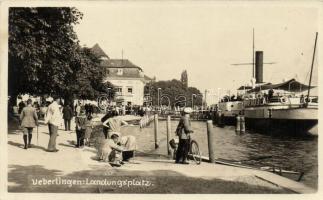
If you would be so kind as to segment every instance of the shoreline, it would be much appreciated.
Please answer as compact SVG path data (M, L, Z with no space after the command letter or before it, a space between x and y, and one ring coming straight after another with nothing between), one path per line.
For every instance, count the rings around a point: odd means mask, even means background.
M57 139L57 146L60 151L56 153L51 153L44 151L47 145L48 139L48 128L42 124L39 128L39 140L37 146L36 134L35 130L33 134L33 148L26 150L22 149L22 134L20 130L10 129L8 136L8 192L52 192L75 193L137 193L199 193L203 194L212 193L216 194L225 193L314 193L316 191L304 185L268 172L264 172L251 169L247 169L204 162L200 165L191 164L187 165L174 164L174 161L159 153L163 148L163 143L158 150L145 149L137 153L133 163L126 164L119 168L113 168L107 163L98 162L95 158L96 152L93 147L86 147L83 149L76 149L72 145L76 138L74 131L63 131L60 127ZM87 178L95 180L104 178L108 180L121 180L139 178L151 181L154 186L150 187L115 187L95 185L81 185L69 187L62 185L32 186L31 177L39 177L56 178L56 177L77 179L80 178Z

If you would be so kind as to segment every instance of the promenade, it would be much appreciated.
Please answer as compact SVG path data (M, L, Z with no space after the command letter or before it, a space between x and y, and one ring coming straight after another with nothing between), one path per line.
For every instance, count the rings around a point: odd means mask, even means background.
M74 142L76 138L75 131L65 131L60 127L57 139L57 147L60 151L56 153L45 152L48 142L48 128L43 124L39 126L39 136L37 145L37 138L36 129L34 130L32 143L33 147L27 150L23 149L22 134L17 128L15 122L9 123L8 144L8 192L38 192L97 193L312 193L314 191L304 185L270 173L261 171L208 163L184 165L176 164L165 156L160 154L162 148L165 148L165 144L161 144L159 150L144 151L140 143L138 145L138 153L133 161L118 168L113 167L108 163L98 162L96 159L96 150L92 147L86 147L82 149L74 148ZM79 180L84 181L79 184L70 185L62 184L60 179ZM52 180L53 183L45 185L34 184L36 180ZM99 180L106 182L102 183L94 182ZM71 125L73 130L74 124ZM139 183L141 180L144 184Z

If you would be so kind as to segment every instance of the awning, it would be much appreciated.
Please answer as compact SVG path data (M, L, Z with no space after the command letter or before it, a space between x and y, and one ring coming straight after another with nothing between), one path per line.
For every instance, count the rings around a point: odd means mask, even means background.
M282 83L276 84L267 84L255 87L255 88L248 91L248 93L254 92L258 92L262 90L276 89L277 90L283 90L291 92L301 92L305 91L309 89L309 86L301 83L295 80L295 79L291 79L287 81ZM315 86L311 86L311 89L317 87Z
M248 90L253 88L250 86L241 86L236 90Z
M125 98L123 97L116 97L116 102L120 103L125 101Z

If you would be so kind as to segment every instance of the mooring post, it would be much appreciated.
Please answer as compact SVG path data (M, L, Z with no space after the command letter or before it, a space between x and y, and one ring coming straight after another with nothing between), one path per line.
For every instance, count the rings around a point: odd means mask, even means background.
M245 131L245 117L243 116L240 117L240 124L241 122L240 126L241 124L240 129L241 133L244 133Z
M171 153L169 145L171 130L171 117L169 114L167 117L167 139L166 137L167 141L166 139L167 145L167 155L171 155Z
M240 132L241 128L240 130L241 122L241 118L238 114L236 117L236 132Z
M154 136L155 144L155 148L156 150L159 146L158 145L158 114L155 114L154 117Z
M214 163L215 161L215 137L214 137L215 135L212 128L213 127L212 122L212 120L208 120L207 123L207 127L208 143L209 158L209 162Z

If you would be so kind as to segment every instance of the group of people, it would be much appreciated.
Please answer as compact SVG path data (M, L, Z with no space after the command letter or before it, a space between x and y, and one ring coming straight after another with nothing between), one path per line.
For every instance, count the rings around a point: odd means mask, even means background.
M130 159L134 157L134 152L136 149L136 140L134 136L130 135L122 136L121 131L121 126L129 124L118 117L119 113L115 110L113 110L106 113L106 115L102 117L101 121L103 125L104 139L99 142L97 147L98 149L98 156L100 161L106 161L111 162L113 166L120 166L126 162L130 162Z
M103 127L103 138L98 137L96 142L97 146L99 160L109 162L114 166L120 166L131 159L134 155L134 152L136 148L136 140L134 136L121 136L121 126L127 124L127 122L123 121L117 117L119 113L114 110L113 112L108 112L102 119ZM61 123L62 117L63 116L66 131L71 130L71 119L73 118L74 114L72 107L67 103L61 110L60 99L54 97L53 102L48 106L45 118L44 123L48 125L49 133L49 140L47 150L49 152L56 152L60 151L56 147L56 138L58 135L58 129ZM85 112L86 110L82 109L78 110L76 109L75 123L76 137L76 148L82 148L86 145L90 145L90 140L93 129L92 114L91 112ZM32 100L28 98L26 106L22 108L20 115L20 125L23 130L24 150L32 147L31 142L33 129L39 125L39 120L36 109L32 104Z
M23 107L20 113L20 127L21 125L23 131L24 149L32 148L31 144L32 136L33 129L39 125L37 112L36 108L32 106L32 101L33 100L29 99L27 101L27 105ZM53 102L48 106L47 111L45 118L45 124L48 124L49 132L50 137L49 140L47 151L50 152L57 152L58 150L56 147L56 140L58 128L60 124L61 117L60 113L59 98L55 98Z
M106 110L104 111L107 113L112 111L116 111L118 114L119 115L128 115L143 116L145 115L145 111L144 107L136 105L132 105L128 104L130 105L120 105L122 106L114 105L110 105L105 107Z
M109 162L114 166L120 166L134 157L134 152L136 149L136 138L130 135L124 136L121 133L121 127L128 124L119 117L118 118L119 113L115 110L113 110L108 112L101 120L103 127L103 138L97 138L96 145L99 160ZM56 147L56 138L58 135L58 130L62 118L61 114L62 112L66 131L70 130L70 122L73 116L73 110L70 105L66 104L61 111L59 98L54 98L52 103L48 106L45 118L44 123L48 125L49 133L49 140L47 150L49 152L56 152L60 151ZM176 130L176 133L179 138L179 141L176 156L176 163L188 164L187 159L190 146L190 134L193 133L190 122L190 114L193 110L187 107L183 110L182 115ZM28 98L27 105L21 111L20 116L21 126L23 130L24 149L31 148L32 133L34 128L39 125L36 109L32 105L32 100ZM93 130L92 114L84 113L84 109L81 109L75 118L76 142L75 148L81 148L88 144Z

